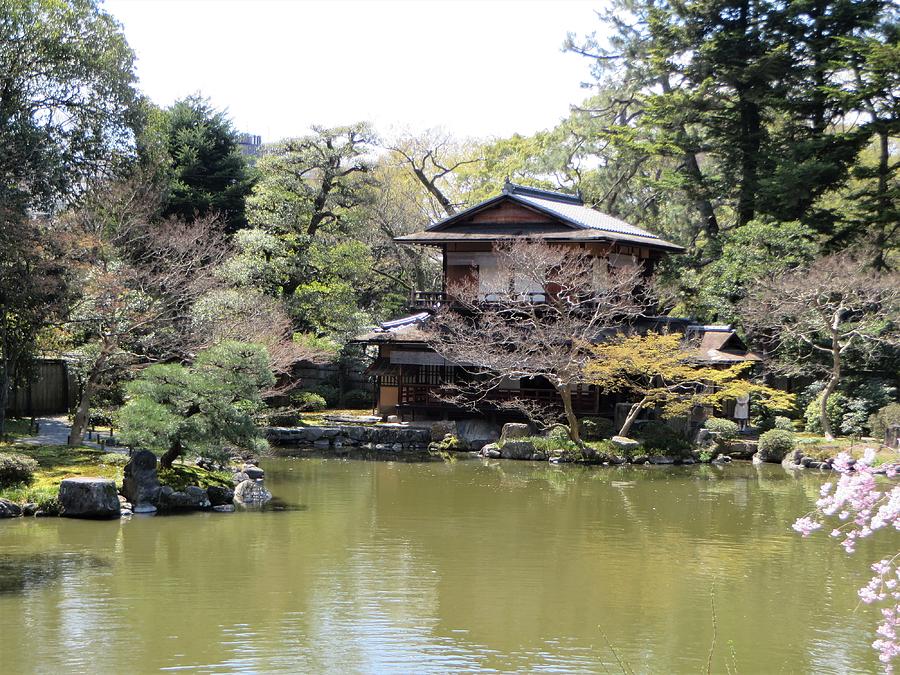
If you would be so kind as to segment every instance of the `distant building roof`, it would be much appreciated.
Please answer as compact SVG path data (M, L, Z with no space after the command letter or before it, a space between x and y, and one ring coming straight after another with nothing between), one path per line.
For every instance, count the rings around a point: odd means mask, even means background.
M683 247L661 239L658 235L586 206L580 196L518 185L507 182L500 194L429 226L425 231L399 237L397 241L411 243L434 243L465 240L495 240L500 238L520 236L539 237L557 241L584 241L593 240L623 242L643 245L672 252L683 252ZM544 215L559 223L559 227L545 226L524 228L517 224L465 223L467 218L504 200L511 201Z

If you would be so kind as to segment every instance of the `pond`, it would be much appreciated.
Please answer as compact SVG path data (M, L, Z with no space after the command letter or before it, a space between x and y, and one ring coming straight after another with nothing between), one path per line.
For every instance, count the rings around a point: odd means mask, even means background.
M813 472L792 476L779 466L673 467L563 467L511 461L410 464L314 459L265 461L268 488L290 507L282 511L135 518L124 523L42 519L0 520L0 669L4 672L149 672L163 669L202 672L455 672L475 670L581 672L705 672L712 648L711 672L872 672L878 666L869 644L877 617L874 609L859 605L854 590L868 579L865 562L879 553L869 541L851 558L823 535L802 542L789 525L810 508L826 475Z

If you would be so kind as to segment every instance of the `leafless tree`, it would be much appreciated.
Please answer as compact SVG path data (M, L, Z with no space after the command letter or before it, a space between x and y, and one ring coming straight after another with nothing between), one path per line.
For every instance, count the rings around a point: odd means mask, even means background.
M828 377L820 404L821 421L826 438L833 439L834 433L826 413L828 399L839 384L848 350L854 350L864 357L871 354L881 346L900 344L900 277L897 273L880 274L867 268L864 262L847 252L819 259L808 268L791 270L758 282L743 305L744 323L755 332L758 339L768 342L777 359L774 364L785 373L816 373Z
M506 382L544 377L559 395L572 440L580 444L579 428L572 401L573 392L584 379L584 367L589 355L589 344L608 331L614 330L642 314L643 269L637 264L617 268L609 267L605 259L592 257L585 250L537 241L503 242L495 247L497 266L493 279L459 284L447 290L454 301L438 311L429 328L429 341L432 347L448 361L462 367L469 376L469 382L450 384L445 393L449 400L475 407L486 400ZM516 408L536 422L545 424L556 417L554 411L531 400L515 398L501 405Z

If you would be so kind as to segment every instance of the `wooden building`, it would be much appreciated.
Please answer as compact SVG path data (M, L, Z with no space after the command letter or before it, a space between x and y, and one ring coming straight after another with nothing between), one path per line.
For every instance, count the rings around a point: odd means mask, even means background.
M477 288L479 299L487 302L509 287L509 280L499 279L495 245L517 239L542 241L587 250L599 264L616 266L640 265L648 276L663 256L681 253L684 249L645 230L585 206L580 197L507 183L498 195L416 233L396 238L399 243L439 247L443 262L443 281L441 292L415 291L411 299L412 315L384 323L368 333L357 337L356 342L377 347L377 357L368 370L375 380L375 409L384 416L395 415L407 420L468 417L473 413L458 409L438 397L440 386L468 376L463 368L447 361L429 347L424 329L435 308L449 302L447 290L464 281ZM698 359L726 364L735 360L755 360L730 327L700 327L690 321L663 317L649 321L645 328L679 330L698 338ZM539 379L510 381L491 395L495 398L529 398L555 404L559 398L550 383ZM616 398L585 384L572 395L577 415L615 414ZM547 289L516 287L516 292L531 302L542 302ZM492 408L490 398L483 403L484 413L499 417L510 414Z

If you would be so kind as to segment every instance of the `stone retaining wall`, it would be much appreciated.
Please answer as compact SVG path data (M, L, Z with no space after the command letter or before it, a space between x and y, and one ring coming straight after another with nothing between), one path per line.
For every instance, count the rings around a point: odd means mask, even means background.
M357 449L381 451L419 453L427 452L431 437L430 429L414 428L397 425L338 425L340 426L270 427L265 430L266 438L275 446L295 446L325 450L344 450Z

